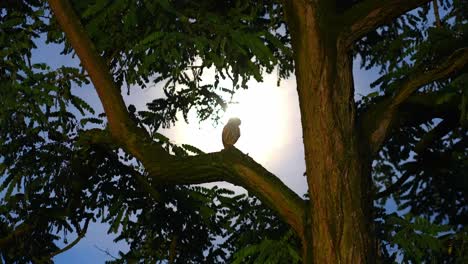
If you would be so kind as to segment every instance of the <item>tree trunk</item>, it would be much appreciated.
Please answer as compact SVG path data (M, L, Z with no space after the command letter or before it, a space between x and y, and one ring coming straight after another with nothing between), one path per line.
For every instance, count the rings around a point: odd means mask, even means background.
M295 58L296 75L302 121L306 168L310 199L307 219L304 229L306 233L302 235L303 249L303 263L375 263L375 252L371 216L372 203L370 193L370 160L366 158L365 151L360 145L358 131L355 122L356 118L352 72L352 56L344 51L332 29L326 32L320 32L320 21L314 20L313 8L304 7L292 11L297 15L289 21Z

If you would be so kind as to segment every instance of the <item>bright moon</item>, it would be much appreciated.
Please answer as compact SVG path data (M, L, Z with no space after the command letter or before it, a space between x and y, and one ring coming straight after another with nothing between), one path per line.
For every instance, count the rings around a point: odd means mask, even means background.
M291 127L291 107L297 105L297 99L295 85L294 81L282 81L281 86L276 85L276 76L272 75L265 75L263 83L251 82L248 83L249 89L237 91L228 107L219 124L215 128L210 120L200 123L194 118L189 118L189 125L183 121L179 121L172 129L168 131L168 135L176 144L189 144L199 148L207 152L220 151L223 147L221 137L223 126L228 122L229 118L236 117L240 118L242 123L240 126L241 136L235 146L243 152L248 154L259 162L263 164L271 162L275 155L279 155L284 147L288 142L288 127Z
M237 91L217 126L210 120L199 122L194 111L189 112L189 124L185 122L181 115L175 125L168 129L160 129L159 132L165 135L175 144L188 144L196 147L205 152L216 152L223 149L222 140L222 131L229 118L236 117L240 118L242 123L240 127L241 135L235 146L243 152L272 172L291 187L299 194L305 193L307 184L303 175L305 170L301 122L295 78L280 81L281 85L277 87L277 75L263 75L264 81L260 83L252 81L248 82L248 89ZM126 96L126 103L136 105L138 109L146 109L147 98L158 98L164 95L160 89L133 89L131 96ZM208 75L205 80L213 80L213 75ZM229 87L229 83L221 83L225 87Z

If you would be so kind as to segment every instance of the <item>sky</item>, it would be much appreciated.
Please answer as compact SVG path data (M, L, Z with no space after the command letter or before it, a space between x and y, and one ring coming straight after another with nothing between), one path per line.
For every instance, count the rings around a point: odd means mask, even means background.
M275 74L265 75L262 84L251 80L248 84L249 89L240 91L234 95L233 102L229 107L219 123L215 124L210 120L199 123L192 113L189 119L189 123L185 123L182 118L172 128L159 131L168 137L173 142L179 144L189 144L207 152L218 151L222 149L221 132L224 125L230 117L238 117L242 120L241 129L241 136L236 147L253 158L278 177L287 185L301 196L306 192L307 183L303 175L305 167L300 116L295 79L294 75L277 86L277 78ZM113 243L115 236L107 234L108 225L92 223L86 235L76 246L54 258L55 263L103 263L111 258L108 253L117 257L119 250L126 251L129 247L123 242ZM38 39L38 48L33 53L33 62L45 62L53 68L59 67L63 65L72 66L78 65L78 59L60 55L61 46L53 44L44 44L42 39ZM137 87L132 87L130 96L126 96L126 89L123 89L123 96L126 104L133 104L139 109L143 109L147 103L161 94L160 87L156 86L148 89L141 89ZM376 71L364 71L359 69L359 58L354 63L354 76L356 91L356 97L369 93L368 86L377 76ZM102 112L102 107L95 91L91 84L83 87L77 87L72 91L92 105L98 113ZM241 189L226 183L218 183L219 186ZM74 237L69 237L68 241L72 241Z

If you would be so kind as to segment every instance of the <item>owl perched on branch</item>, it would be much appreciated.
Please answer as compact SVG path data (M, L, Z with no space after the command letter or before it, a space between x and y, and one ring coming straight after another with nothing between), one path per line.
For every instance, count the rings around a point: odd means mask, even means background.
M239 125L241 124L241 120L238 118L230 118L227 124L224 126L222 134L222 141L225 149L229 147L234 145L236 143L240 136L240 130Z

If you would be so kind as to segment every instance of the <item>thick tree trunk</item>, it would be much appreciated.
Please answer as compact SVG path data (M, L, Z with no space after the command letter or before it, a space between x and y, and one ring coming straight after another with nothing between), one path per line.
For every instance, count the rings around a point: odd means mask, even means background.
M312 250L313 263L370 263L374 258L370 210L371 206L370 193L370 178L368 174L368 162L360 149L355 121L355 107L352 99L353 95L351 69L351 59L345 54L325 54L319 61L313 60L307 60L307 55L297 67L298 89L301 108L307 177L310 199L309 215L310 220L305 230L312 233L305 236L311 240L311 245L306 246L307 250ZM311 74L314 68L318 68L317 74ZM311 252L303 252L307 255Z
M318 23L325 23L316 19L311 6L289 11L299 14L287 22L291 27L295 57L296 76L301 110L307 177L310 199L308 211L308 219L304 227L305 233L302 238L304 263L368 263L375 262L375 252L372 233L369 164L359 143L359 137L355 121L356 115L355 110L352 71L352 57L339 46L339 41L333 31L321 32ZM288 8L294 9L295 5Z

